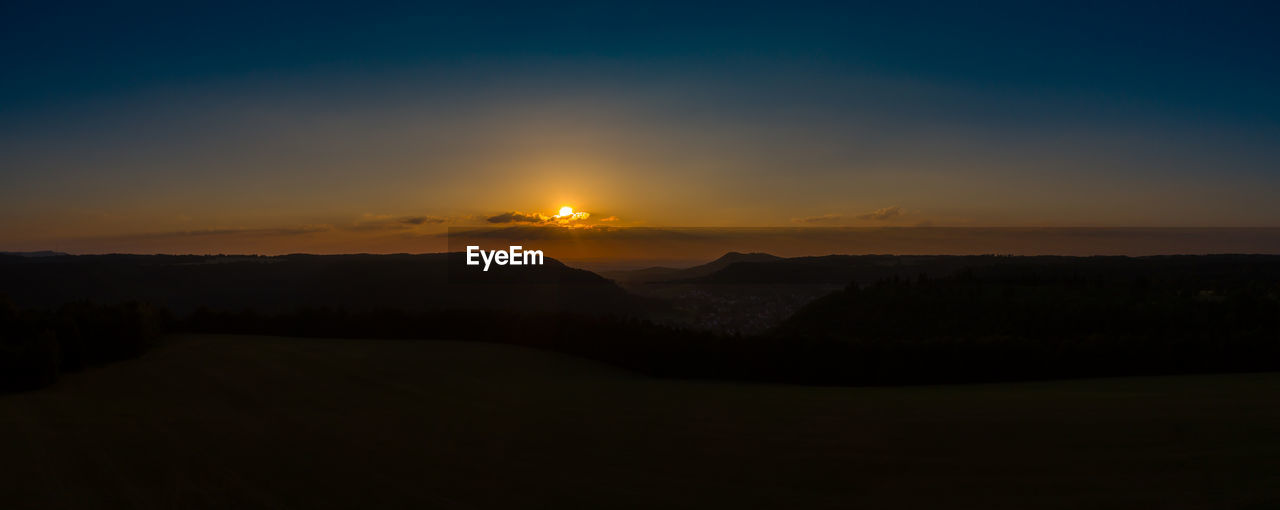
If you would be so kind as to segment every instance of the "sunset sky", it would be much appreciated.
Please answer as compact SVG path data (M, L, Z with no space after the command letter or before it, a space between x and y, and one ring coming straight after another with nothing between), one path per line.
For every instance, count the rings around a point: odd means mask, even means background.
M217 252L238 253L439 251L441 233L452 227L507 225L626 227L1280 227L1280 15L1274 4L1160 2L1120 8L1104 3L968 3L949 8L915 6L724 3L712 8L673 4L510 6L315 4L300 6L218 3L195 8L169 3L129 6L4 2L0 12L0 251L56 249L73 252ZM591 216L557 221L562 205Z

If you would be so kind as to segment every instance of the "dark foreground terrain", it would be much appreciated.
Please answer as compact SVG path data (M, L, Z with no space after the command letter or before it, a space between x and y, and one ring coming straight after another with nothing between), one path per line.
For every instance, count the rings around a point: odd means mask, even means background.
M989 385L923 386L899 388L834 388L657 380L572 357L523 348L474 342L304 339L210 335L175 337L139 358L63 378L50 389L0 396L0 502L4 508L815 508L1277 508L1280 502L1280 373L1106 379Z

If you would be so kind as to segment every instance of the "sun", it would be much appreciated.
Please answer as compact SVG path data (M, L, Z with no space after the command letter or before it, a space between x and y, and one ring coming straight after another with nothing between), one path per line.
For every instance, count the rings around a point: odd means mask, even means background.
M559 213L558 215L562 217L566 217L570 216L574 214L574 212L572 208L568 206L564 206L559 209Z

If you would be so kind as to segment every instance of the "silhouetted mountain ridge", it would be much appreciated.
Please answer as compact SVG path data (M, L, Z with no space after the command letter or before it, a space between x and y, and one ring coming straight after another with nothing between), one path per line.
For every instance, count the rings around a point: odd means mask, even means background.
M0 251L0 256L36 257L46 257L67 256L67 253L47 250L42 250L40 251L14 252Z
M646 283L676 281L703 277L721 270L735 263L748 262L767 262L785 260L780 257L765 253L742 253L732 251L708 263L681 269L677 268L653 267L629 271L617 271L601 272L605 276L621 282L634 283Z
M752 260L734 261L709 274L683 280L682 283L753 284L845 284L852 280L885 278L893 275L924 271L932 274L949 273L967 265L978 263L991 257L945 256L929 257L876 255L829 255L805 257L781 258L766 261Z
M1170 270L1221 273L1223 269L1245 265L1271 267L1280 257L1265 255L1172 255L1139 257L1107 256L1080 257L1066 256L946 255L836 255L782 258L770 261L735 261L714 272L698 277L671 281L675 283L719 284L830 284L845 285L854 281L866 283L888 278L915 278L922 274L937 278L953 275L962 270L977 267L1032 267L1040 271L1063 270L1113 275L1161 272Z
M997 257L944 277L894 277L852 285L809 303L769 334L789 378L828 383L914 383L1199 372L1276 370L1280 352L1280 302L1276 290L1280 280L1280 255L1212 255L1206 256L1110 257Z
M212 256L184 255L88 255L40 258L0 257L0 291L21 306L45 307L85 299L101 302L140 300L163 306L180 314L202 307L231 310L251 308L266 312L319 306L352 309L393 308L407 311L442 308L535 311L573 310L588 313L632 314L646 309L653 303L629 294L610 281L587 270L571 268L549 257L541 266L491 266L487 272L480 267L464 265L464 253L437 253L433 254L354 255Z

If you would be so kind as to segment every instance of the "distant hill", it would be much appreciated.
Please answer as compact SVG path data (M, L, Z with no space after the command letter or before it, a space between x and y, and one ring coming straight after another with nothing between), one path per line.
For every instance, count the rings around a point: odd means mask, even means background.
M953 273L959 269L977 264L987 264L1000 260L999 256L904 256L882 255L830 255L814 257L777 258L770 260L747 260L733 261L710 273L679 279L671 280L682 283L728 284L830 284L845 285L852 281L870 281L896 276L907 277L925 273L936 277Z
M873 255L836 255L784 258L764 253L746 253L730 252L712 262L684 269L656 267L630 271L601 272L603 276L625 284L664 283L707 284L820 284L845 285L853 280L866 281L898 276L915 276L921 272L936 276L944 276L965 267L990 263L1003 258L998 256L923 256Z
M765 253L749 253L729 252L715 260L701 265L682 269L663 267L653 267L636 270L601 272L603 276L624 283L646 283L672 281L692 279L706 276L736 263L747 262L772 262L786 259Z
M1063 256L939 255L907 256L885 255L834 255L815 257L782 258L762 262L744 261L731 263L709 274L672 282L703 284L831 284L846 285L852 282L864 284L892 278L914 279L924 275L933 278L947 277L966 269L979 268L1034 268L1035 272L1066 271L1108 278L1173 272L1192 275L1196 278L1205 278L1238 270L1270 270L1280 266L1280 256L1264 255L1225 255L1185 255L1134 257L1112 256L1079 257Z
M894 278L850 286L809 303L769 334L779 350L771 366L785 367L786 377L826 383L905 383L1004 380L1061 377L1277 370L1280 353L1280 303L1275 292L1280 284L1280 255L1213 255L1207 256L1111 257L1000 257L945 277Z
M487 273L465 265L463 253L414 255L313 255L253 256L89 255L58 257L0 257L0 292L19 306L45 307L77 300L104 302L140 300L167 307L177 313L185 313L200 307L229 310L252 308L262 312L282 311L305 307L340 307L352 310L391 308L409 311L428 309L498 309L518 311L553 311L570 310L586 313L632 314L647 309L653 303L628 293L610 281L586 270L570 268L549 257L542 266L493 266Z
M67 253L45 250L41 251L15 252L0 251L0 256L36 257L46 257L67 256Z

